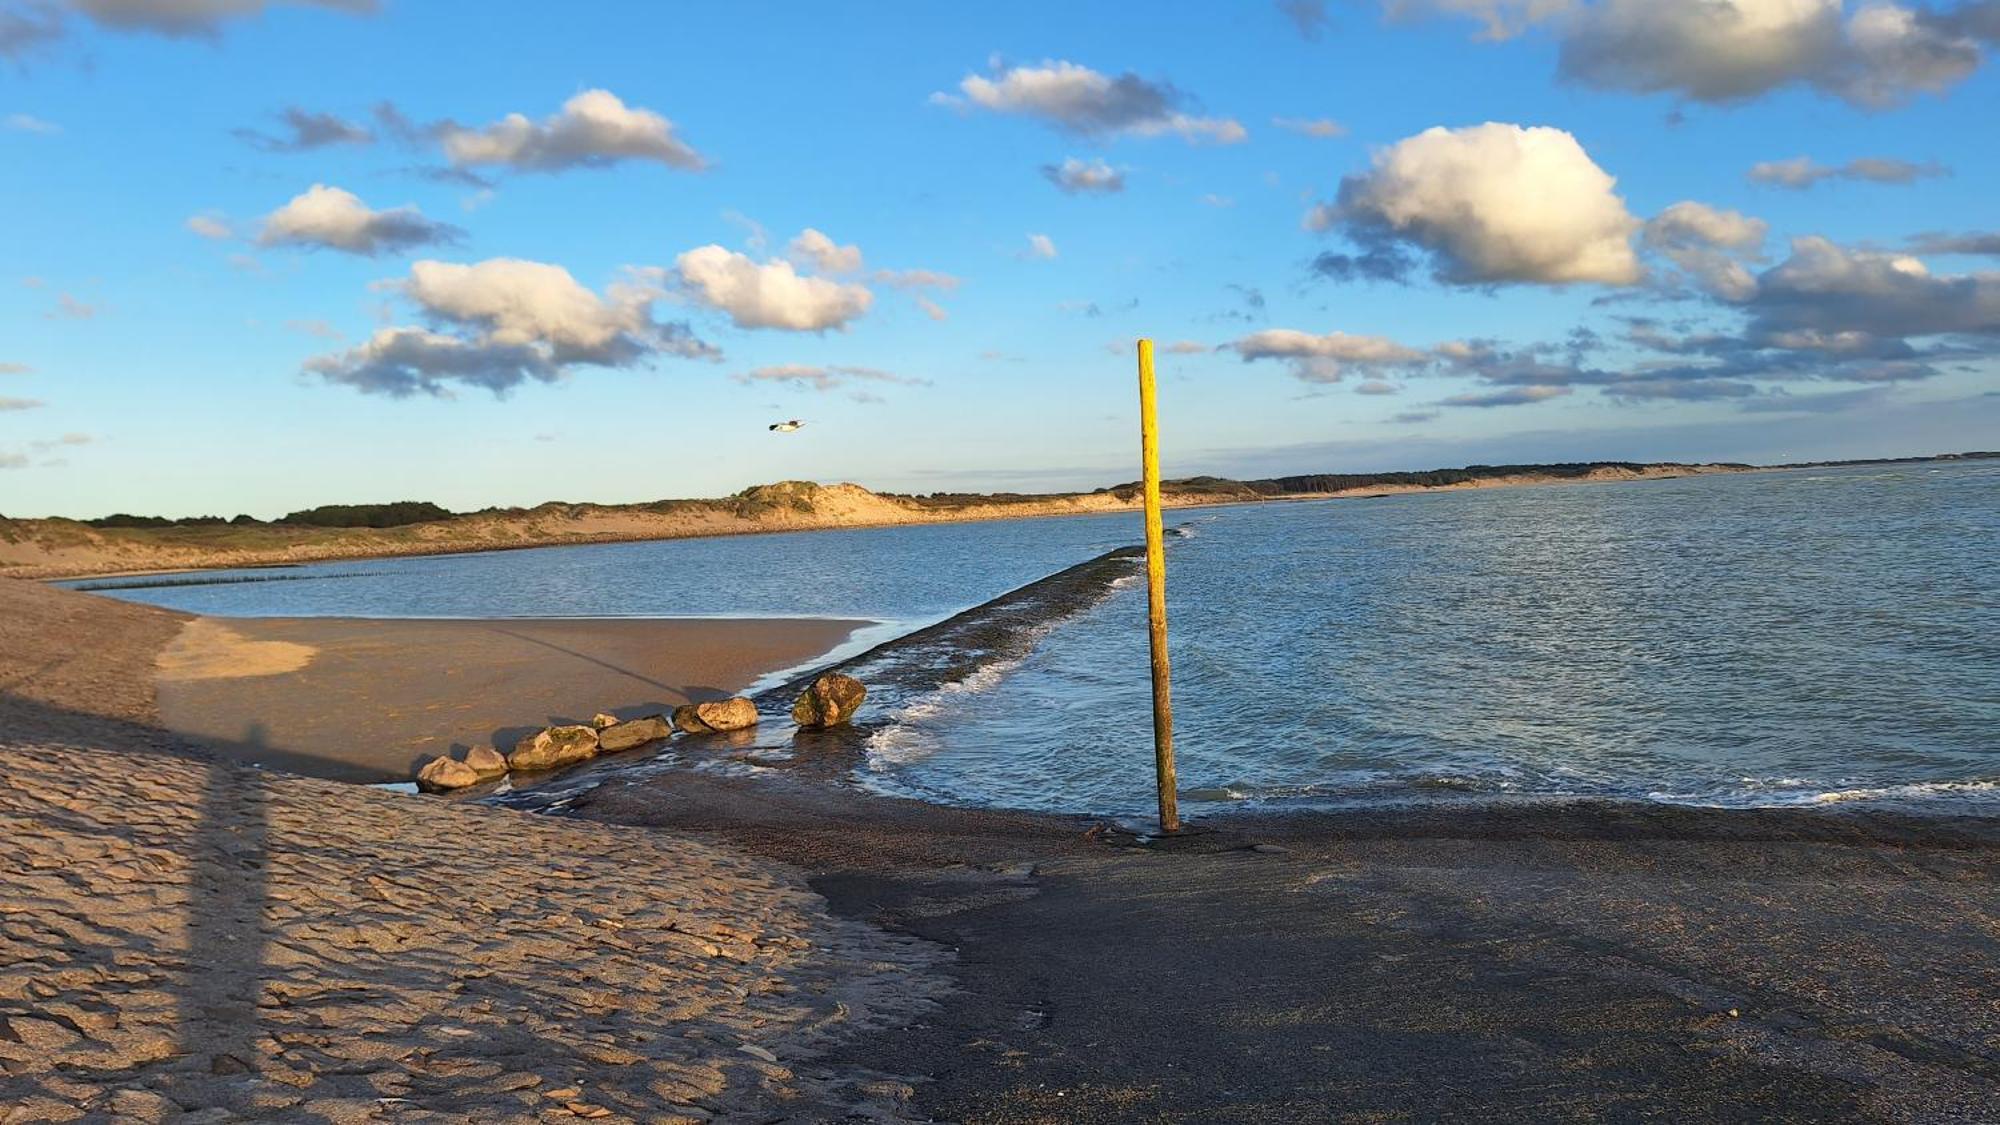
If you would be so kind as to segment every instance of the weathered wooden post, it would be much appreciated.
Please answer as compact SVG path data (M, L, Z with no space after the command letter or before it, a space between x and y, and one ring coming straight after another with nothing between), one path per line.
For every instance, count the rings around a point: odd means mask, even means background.
M1173 743L1169 656L1167 642L1165 564L1157 432L1155 378L1152 340L1137 341L1142 441L1143 483L1155 752L1160 831L1168 835L1180 831Z

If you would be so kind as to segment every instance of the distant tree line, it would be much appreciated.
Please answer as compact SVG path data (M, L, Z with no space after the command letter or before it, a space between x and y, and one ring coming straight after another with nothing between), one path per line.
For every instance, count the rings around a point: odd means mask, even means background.
M400 501L386 504L324 505L290 513L272 522L279 525L332 528L387 528L454 518L453 512L431 502ZM243 513L228 519L212 515L175 518L118 514L82 521L95 528L148 528L261 525L265 522Z

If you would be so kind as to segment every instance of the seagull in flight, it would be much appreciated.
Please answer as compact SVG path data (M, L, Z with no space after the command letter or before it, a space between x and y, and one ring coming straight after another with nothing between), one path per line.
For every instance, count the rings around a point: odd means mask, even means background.
M803 420L793 419L772 424L767 428L772 432L781 433L790 433L801 429L805 424Z

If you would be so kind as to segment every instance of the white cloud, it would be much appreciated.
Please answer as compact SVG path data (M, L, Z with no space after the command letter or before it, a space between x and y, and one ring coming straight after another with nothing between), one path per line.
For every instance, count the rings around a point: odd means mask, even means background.
M1139 136L1177 135L1190 143L1208 142L1232 144L1247 140L1248 132L1234 119L1191 115L1180 111L1187 97L1169 83L1148 81L1130 72L1114 78L1084 66L1066 61L1047 61L1036 67L996 67L991 76L969 75L959 83L962 96L935 94L932 101L953 106L971 105L989 111L1033 116L1061 130L1092 136L1132 135Z
M1868 3L1843 22L1843 0L1700 0L1668 4L1654 0L1605 0L1579 8L1562 26L1561 71L1567 77L1603 88L1675 93L1700 101L1725 103L1750 99L1791 84L1805 84L1869 108L1896 104L1919 92L1942 92L1972 72L1981 61L1978 41L1923 13L1891 3Z
M1052 239L1045 234L1032 233L1027 236L1029 247L1024 256L1029 258L1042 260L1053 259L1058 256L1058 251Z
M1904 254L1854 250L1814 235L1793 240L1790 258L1762 275L1753 308L1755 332L1767 338L1789 333L1792 339L1840 339L1844 333L1861 333L1882 339L1957 333L2000 337L2000 271L1945 276L1932 273L1920 258Z
M735 325L745 328L772 328L795 331L821 331L844 328L847 323L867 313L873 301L873 293L863 285L800 275L789 261L776 260L760 263L749 257L715 244L681 253L674 264L682 285L698 302L728 314Z
M816 229L807 228L792 240L788 248L791 259L799 264L808 265L826 273L845 274L859 272L863 265L863 253L857 245L839 246L828 236Z
M1068 194L1091 193L1121 193L1125 186L1124 170L1114 168L1099 157L1086 161L1070 156L1060 165L1044 165L1041 170L1044 177Z
M919 309L924 312L926 316L935 321L943 321L948 319L950 314L945 308L929 298L923 297L916 297L915 302Z
M28 365L11 362L0 362L0 375L31 374L34 369Z
M1329 139L1344 136L1348 133L1347 127L1329 118L1298 118L1276 117L1272 119L1273 126L1316 139Z
M337 187L316 184L264 218L258 240L260 245L289 245L330 248L368 256L455 241L463 233L453 226L428 219L412 206L378 211L372 210L355 195Z
M381 329L362 345L307 360L305 371L363 391L401 397L419 393L446 396L452 381L483 387L499 395L529 378L552 383L577 364L622 368L659 355L715 359L716 350L694 338L683 324L663 324L652 320L652 305L662 295L657 288L632 282L613 284L601 295L585 287L559 266L517 259L492 259L469 265L427 260L413 263L409 278L396 288L443 330L399 326Z
M175 37L212 37L226 20L259 16L269 7L287 5L321 7L360 13L372 13L378 9L377 0L67 0L67 4L102 26L120 30L146 32Z
M16 412L34 409L42 407L46 404L40 400L12 397L0 396L0 412Z
M649 160L682 170L697 171L708 166L705 158L677 136L673 122L653 111L629 106L609 91L594 89L577 94L564 103L560 112L536 122L516 112L485 128L473 129L447 123L437 129L447 157L454 166L503 165L524 171L552 172L577 167L602 167L624 160Z
M1431 252L1440 278L1468 284L1506 282L1633 284L1641 274L1630 240L1640 225L1614 190L1616 181L1595 164L1573 136L1559 129L1491 123L1459 129L1433 128L1377 153L1372 171L1344 179L1336 204L1316 207L1306 219L1311 229L1341 229L1360 244L1381 249L1402 241Z
M1295 376L1307 382L1328 383L1341 381L1349 367L1373 369L1422 365L1430 358L1426 353L1378 336L1352 335L1340 332L1317 335L1297 330L1280 328L1259 331L1222 346L1234 351L1246 362L1269 359L1289 361Z
M1751 168L1747 178L1754 182L1798 190L1808 189L1823 181L1835 179L1891 184L1909 184L1920 178L1947 176L1951 170L1934 161L1920 164L1891 158L1873 157L1856 158L1841 165L1826 165L1801 156L1787 160L1760 162Z
M1160 350L1168 354L1183 355L1207 354L1214 350L1209 346L1197 341L1183 340L1170 343Z
M1 123L7 130L45 135L54 135L62 132L61 126L25 113L8 114Z
M212 212L206 212L189 217L184 224L185 229L203 238L215 240L224 240L233 237L234 231L224 217Z
M1734 211L1717 209L1692 200L1673 204L1645 225L1644 242L1690 274L1707 290L1728 301L1743 301L1755 294L1758 283L1742 262L1757 259L1769 232L1769 223Z

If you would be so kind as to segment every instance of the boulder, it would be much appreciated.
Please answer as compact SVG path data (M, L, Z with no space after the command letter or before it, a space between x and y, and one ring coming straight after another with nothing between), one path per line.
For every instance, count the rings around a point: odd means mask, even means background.
M651 742L670 738L673 732L672 727L664 716L649 716L621 722L599 730L598 737L599 749L605 752L623 751Z
M593 716L590 726L600 731L616 725L621 721L618 717L609 713L601 712Z
M586 760L598 753L598 731L586 726L555 726L540 731L520 741L507 758L510 769L517 771L545 770Z
M418 773L416 778L419 788L426 792L443 792L467 787L478 783L482 779L471 766L447 756L441 756L426 763Z
M759 719L755 704L746 697L735 697L726 700L688 704L675 709L672 716L673 725L683 732L694 734L707 734L746 729L755 726Z
M850 722L867 696L866 688L860 681L840 673L828 673L817 678L799 698L792 709L794 723L805 728L825 728L843 725Z
M488 746L475 746L466 753L464 763L475 772L480 781L493 780L504 776L510 771L506 758L493 748Z

